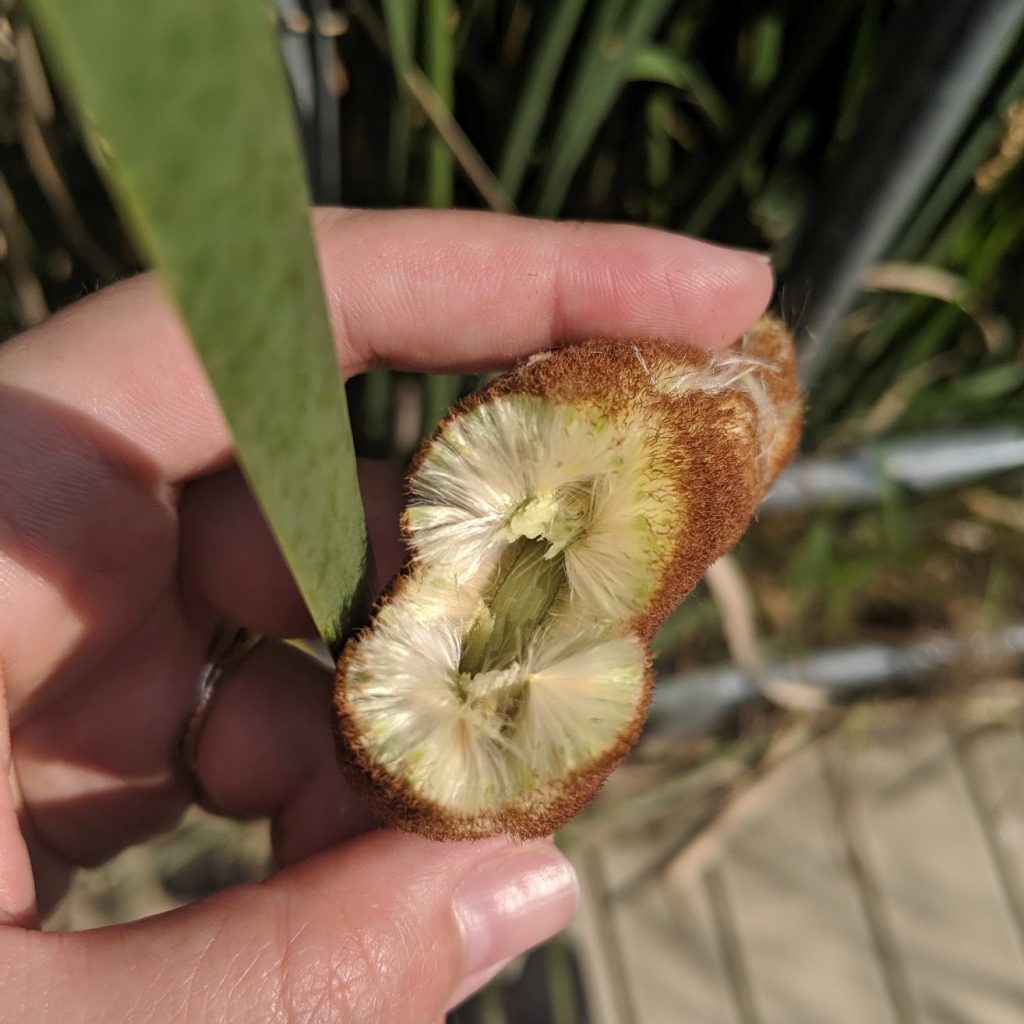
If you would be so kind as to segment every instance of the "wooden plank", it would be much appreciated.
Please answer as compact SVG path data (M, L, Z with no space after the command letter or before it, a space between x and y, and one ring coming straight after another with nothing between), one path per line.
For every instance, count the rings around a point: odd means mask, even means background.
M736 927L736 913L722 879L722 873L716 865L707 867L702 877L704 890L711 910L712 922L737 1018L743 1024L759 1024L760 1017L754 1000L748 963Z
M688 892L670 892L663 870L647 870L665 861L664 839L651 839L646 843L609 842L577 859L584 895L581 913L581 956L597 1024L741 1024L735 1015L705 894L697 887ZM606 915L603 929L600 916Z
M982 729L960 743L962 769L990 845L991 852L1014 919L1019 941L1024 941L1024 736L1019 727L1005 727Z
M821 773L817 748L801 753L777 770L763 801L747 798L743 814L722 838L718 872L733 922L756 1020L784 1024L865 1024L893 1024L897 1021L849 865L831 801Z
M595 844L585 843L569 851L580 882L580 902L578 912L572 926L572 934L579 957L587 998L589 1014L592 1024L634 1024L635 1020L628 990L629 986L622 955L611 914L611 902L601 848Z
M613 917L624 956L636 1020L645 1024L739 1024L727 974L724 970L706 893L698 889L670 892L662 874L638 886L614 904Z
M863 842L865 860L874 879L900 953L916 1018L923 1022L983 1022L987 1024L1020 1024L1024 1009L1024 954L983 834L942 722L922 709L887 735L849 743L844 751L850 800Z

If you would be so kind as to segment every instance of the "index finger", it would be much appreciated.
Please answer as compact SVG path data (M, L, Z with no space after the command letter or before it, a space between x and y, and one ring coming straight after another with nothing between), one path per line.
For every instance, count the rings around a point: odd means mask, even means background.
M708 348L727 345L752 324L769 300L773 279L766 261L757 254L720 247L654 229L624 225L561 223L473 212L321 210L314 216L322 273L342 371L347 377L379 364L407 370L477 370L501 366L542 347L597 335L658 336ZM83 412L142 451L166 481L178 482L222 466L231 454L230 434L181 322L154 277L144 275L98 292L0 349L0 380Z

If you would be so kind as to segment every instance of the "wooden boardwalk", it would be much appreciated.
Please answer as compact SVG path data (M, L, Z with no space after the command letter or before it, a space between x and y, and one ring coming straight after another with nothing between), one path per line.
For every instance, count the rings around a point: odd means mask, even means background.
M1024 1020L1024 743L1018 695L978 714L977 702L946 710L933 706L856 713L829 736L796 743L753 783L740 790L706 828L693 828L702 806L728 783L728 767L712 766L716 776L667 801L626 801L586 831L572 849L585 889L576 936L593 1024L1022 1024Z
M686 771L669 763L670 751L636 758L614 775L597 806L568 827L564 837L582 878L583 900L571 940L581 977L564 941L543 947L450 1019L469 1024L1024 1024L1024 683L946 705L865 706L828 720L812 717L717 748L717 755ZM50 928L81 929L163 910L230 882L258 877L268 869L266 829L195 814L172 836L126 851L108 866L81 873Z

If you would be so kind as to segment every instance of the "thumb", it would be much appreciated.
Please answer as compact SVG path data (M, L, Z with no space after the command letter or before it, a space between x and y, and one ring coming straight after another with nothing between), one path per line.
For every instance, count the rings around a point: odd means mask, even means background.
M518 844L505 839L443 844L389 831L374 832L279 873L264 883L236 887L180 910L126 925L63 936L8 929L0 931L0 961L14 970L0 1020L35 1020L41 1006L57 1009L59 1021L141 1020L187 1022L299 1022L428 1024L482 985L504 962L563 928L577 901L575 878L569 864L549 840Z

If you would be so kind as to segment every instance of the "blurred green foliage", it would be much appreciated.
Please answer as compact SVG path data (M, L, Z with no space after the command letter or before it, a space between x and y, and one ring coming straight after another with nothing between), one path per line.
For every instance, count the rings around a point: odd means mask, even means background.
M788 0L737 0L731 3L604 0L379 0L278 0L279 24L307 150L311 190L318 201L384 207L411 205L514 208L525 214L638 221L771 252L782 283L775 302L790 323L801 325L808 282L786 277L792 254L816 227L808 212L825 197L830 174L859 155L849 145L872 126L872 94L898 21L914 11L915 0L842 0L820 5ZM957 130L957 142L886 254L892 270L866 288L841 325L838 351L810 397L806 449L816 451L934 428L1024 422L1024 171L1024 39L1016 38L977 107ZM0 151L11 202L0 206L9 259L0 291L0 317L9 332L27 319L16 281L30 276L50 309L138 265L67 117L59 110L49 118L29 101L20 10L12 8L10 33L0 36L0 103L19 115L6 121ZM985 552L947 546L923 532L933 504L896 494L881 508L757 530L741 553L755 574L765 565L792 591L788 614L768 614L772 627L793 643L837 638L854 629L877 594L947 547L951 565L974 559L964 578L984 580L990 563L1016 558L1017 536L1004 525L985 524L991 540ZM475 379L449 376L427 380L380 371L348 384L357 443L364 453L405 458L453 399L476 384ZM75 216L69 220L33 153L25 109L34 111ZM710 657L719 647L692 643L714 617L698 600L681 613L688 656ZM953 499L941 499L934 531L965 512ZM22 238L20 272L12 272L11 248Z

